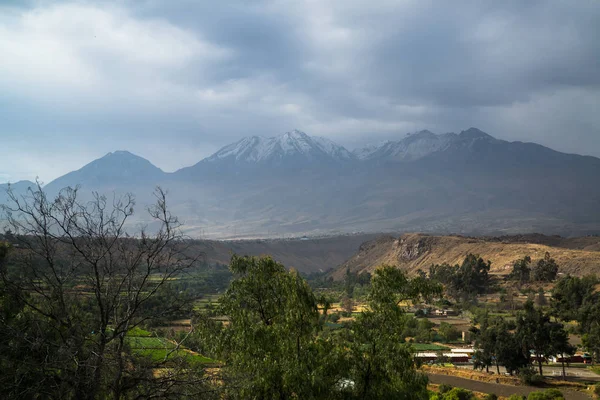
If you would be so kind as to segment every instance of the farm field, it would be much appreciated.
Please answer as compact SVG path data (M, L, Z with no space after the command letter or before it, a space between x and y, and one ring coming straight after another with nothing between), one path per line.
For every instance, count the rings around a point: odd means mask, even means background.
M178 358L182 358L194 365L214 364L216 361L192 351L183 346L179 346L174 342L165 338L155 336L149 331L144 330L140 328L135 328L128 333L126 338L126 342L134 354L144 356L149 358L154 362L158 363L163 362L167 366Z

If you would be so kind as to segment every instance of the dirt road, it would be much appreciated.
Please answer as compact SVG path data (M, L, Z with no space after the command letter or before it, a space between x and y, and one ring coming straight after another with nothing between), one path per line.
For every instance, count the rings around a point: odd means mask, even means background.
M431 383L438 384L448 384L455 387L459 387L474 391L485 393L493 393L499 396L508 397L513 394L522 395L527 396L530 392L544 390L539 388L528 386L514 386L483 382L466 379L447 375L440 375L428 373L428 376ZM564 395L566 400L590 400L590 397L583 393L571 390L565 390L561 389Z

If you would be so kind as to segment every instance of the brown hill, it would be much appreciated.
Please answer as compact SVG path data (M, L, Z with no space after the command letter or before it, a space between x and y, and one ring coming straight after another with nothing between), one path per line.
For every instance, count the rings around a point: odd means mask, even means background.
M559 272L580 275L600 273L600 237L563 238L558 236L530 235L495 237L432 236L423 234L404 234L399 237L385 236L363 243L356 254L336 269L331 275L336 279L342 279L347 269L353 272L373 271L377 267L383 264L394 265L410 273L414 273L419 269L427 271L431 265L446 262L452 264L460 263L468 253L474 253L492 262L492 274L509 274L513 261L528 255L535 264L548 251L560 266Z

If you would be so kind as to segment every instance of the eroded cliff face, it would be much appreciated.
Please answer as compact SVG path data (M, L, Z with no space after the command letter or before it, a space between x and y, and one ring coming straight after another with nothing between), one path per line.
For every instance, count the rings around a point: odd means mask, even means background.
M417 259L431 250L435 240L434 237L418 235L406 235L399 237L396 241L396 246L398 247L399 259L406 261L412 261Z
M510 272L512 263L516 260L529 255L535 263L544 256L548 251L560 266L559 273L569 273L575 275L583 275L593 273L600 274L600 251L595 238L574 238L557 240L553 237L547 237L553 240L541 241L539 237L532 243L522 238L515 240L508 238L478 238L458 236L437 236L413 233L394 237L388 235L363 243L356 254L338 267L331 275L335 279L342 279L347 269L353 272L371 272L379 266L386 264L396 266L413 275L419 268L428 272L430 265L443 263L460 264L468 253L476 254L492 262L491 272L497 274L506 274Z

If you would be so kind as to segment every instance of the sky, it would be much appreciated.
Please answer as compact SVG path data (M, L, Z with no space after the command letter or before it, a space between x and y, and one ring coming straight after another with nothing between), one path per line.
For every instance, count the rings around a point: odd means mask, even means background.
M437 133L456 132L474 126L500 139L536 142L558 150L600 157L600 0L465 1L313 0L276 1L122 0L73 1L1 0L0 9L0 182L39 178L46 183L109 152L124 149L144 157L167 172L193 164L227 144L249 135L273 136L294 129L329 138L351 149L367 144L404 137L406 133L426 129Z

